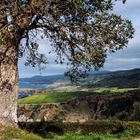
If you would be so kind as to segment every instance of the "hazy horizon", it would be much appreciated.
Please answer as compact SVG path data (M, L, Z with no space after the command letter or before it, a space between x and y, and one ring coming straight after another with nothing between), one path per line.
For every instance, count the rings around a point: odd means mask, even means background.
M126 71L131 70L140 69L140 68L132 68L134 69L129 69L115 70L105 70L101 69L98 71L93 71L93 75L94 73L95 72L113 72ZM63 71L62 73L54 74L50 74L46 75L40 74L26 77L20 77L20 79L25 78L30 78L38 76L53 76L64 75Z

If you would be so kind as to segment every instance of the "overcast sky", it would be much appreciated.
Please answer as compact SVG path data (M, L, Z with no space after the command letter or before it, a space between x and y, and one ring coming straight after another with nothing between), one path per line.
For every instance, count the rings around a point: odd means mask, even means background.
M121 2L118 2L113 11L119 15L122 15L122 17L127 19L131 20L136 31L135 32L134 38L129 41L128 47L122 50L115 53L109 55L107 59L103 69L101 70L108 70L112 71L119 70L123 70L136 68L140 68L140 0L127 0L126 4L122 4ZM24 65L24 61L23 59L19 61L19 76L22 77L30 77L36 75L51 75L64 73L65 69L66 71L66 66L64 65L58 65L53 62L55 56L54 54L48 55L47 52L50 48L49 42L46 40L40 40L40 49L42 52L46 52L48 59L50 63L46 65L46 68L40 72L37 68L25 67Z

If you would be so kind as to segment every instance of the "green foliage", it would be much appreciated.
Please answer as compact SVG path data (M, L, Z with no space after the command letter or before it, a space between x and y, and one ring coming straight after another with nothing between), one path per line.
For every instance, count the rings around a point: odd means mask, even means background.
M121 134L125 131L130 129L139 130L140 126L140 123L138 122L131 122L110 120L92 120L94 121L84 122L86 123L74 122L76 123L70 122L60 122L62 121L54 122L23 122L19 123L19 124L22 129L26 129L39 134L43 137L52 137L53 133L59 134L63 134L71 132L72 133L78 132L78 133L86 135L86 134L93 133L100 133L107 134L105 133L115 134ZM139 133L138 134L139 136Z
M104 134L92 133L88 135L82 135L78 133L67 133L62 136L57 136L57 135L53 138L56 140L109 140L109 138L112 139L110 138L114 138L106 134Z
M0 131L0 140L9 140L13 139L26 140L132 140L140 136L140 123L138 122L121 122L113 121L115 122L107 121L98 121L97 124L104 127L104 131L100 132L92 132L84 135L79 132L69 132L62 134L64 135L60 135L50 132L46 132L46 134L43 139L42 137L41 137L32 133L27 132L27 131L16 128L5 128L4 130ZM109 125L110 128L111 124L113 129L114 125L118 125L118 129L120 124L122 124L124 129L123 131L117 131L107 132L105 129L104 125Z
M132 128L124 130L123 132L119 132L115 134L111 133L93 133L85 134L85 135L78 133L80 132L75 133L77 132L73 133L66 133L62 135L58 135L53 133L52 137L47 137L50 138L52 140L132 140L136 137L139 137L140 135L140 128L138 127L134 128Z
M137 121L140 121L140 103L139 102L135 102L133 106L134 110L133 109L133 114L132 114L131 118Z
M56 139L54 140L132 140L136 137L139 137L140 135L140 124L136 122L133 123L129 122L130 123L125 123L123 124L124 130L120 131L109 132L111 133L106 132L106 130L103 132L96 132L96 133L94 132L87 134L84 135L78 132L76 133L65 133L65 134L61 136L54 134L52 140ZM110 124L115 125L115 121L113 122L108 124L110 125ZM130 128L125 127L127 126L128 124ZM108 123L106 120L106 126ZM117 122L116 122L117 123L116 125L120 124ZM102 123L101 123L102 125L104 124Z

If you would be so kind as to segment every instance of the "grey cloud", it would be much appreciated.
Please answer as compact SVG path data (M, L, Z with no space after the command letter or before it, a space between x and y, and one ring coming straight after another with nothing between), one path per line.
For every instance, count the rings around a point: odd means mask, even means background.
M19 72L20 70L19 76L22 77L31 77L35 75L53 75L65 73L63 72L66 70L66 66L65 65L55 64L48 64L44 67L45 68L40 71L38 68L39 67L34 68L30 67L25 67L22 65L19 66Z
M133 17L133 15L138 16L140 11L140 1L138 0L127 0L125 4L122 4L122 2L116 2L115 9L114 7L114 12L115 12L122 15L122 16L126 17L130 18L128 17L134 18L136 17Z
M127 0L126 4L124 5L120 2L117 4L116 4L114 12L132 21L133 24L136 31L133 39L129 41L128 47L113 54L110 54L108 57L106 62L104 66L104 69L111 70L116 70L127 69L136 68L140 67L140 0Z

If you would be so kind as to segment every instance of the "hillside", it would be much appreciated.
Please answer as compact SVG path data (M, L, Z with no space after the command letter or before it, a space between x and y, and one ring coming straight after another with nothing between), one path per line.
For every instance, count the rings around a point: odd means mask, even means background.
M59 81L62 80L66 80L67 78L63 75L53 75L51 76L36 76L29 78L21 78L20 81L23 82L37 83L44 84L44 83L49 84L53 83L59 80Z
M90 87L117 87L121 88L140 87L140 69L132 69L134 70L121 71L111 72L107 74L105 74L101 76L100 75L95 78L94 78L86 83L85 85L89 86Z
M135 87L139 87L140 85L140 69L131 69L133 70L118 71L114 72L104 71L94 72L90 73L88 77L85 79L81 79L79 83L79 85L89 87L117 87L124 88ZM45 88L49 86L50 85L58 86L63 85L63 86L66 85L70 84L70 83L67 76L66 78L64 75L54 75L50 76L36 76L29 78L22 78L19 80L20 86L20 88ZM58 83L60 84L55 84Z
M94 96L99 95L97 96L103 95L114 94L119 95L117 94L122 93L130 91L140 91L140 88L122 88L124 89L116 88L101 88L91 89L89 90L81 88L76 88L78 89L61 91L61 89L51 90L52 91L48 91L41 89L42 93L37 93L34 95L24 98L18 100L18 103L21 104L36 104L40 105L38 104L51 103L60 103L64 102L77 98L83 97L83 98L87 96Z
M19 80L20 88L45 88L51 85L55 86L55 87L59 85L69 85L70 83L69 78L64 76L65 75L53 75L49 76L35 76L28 78L20 78ZM93 75L95 78L95 76L99 76L99 75L101 76L109 72L107 71L95 71L97 72L93 72L89 74L92 75L92 76L88 77L88 80L90 80L90 77L93 78Z
M97 89L98 93L92 92L70 92L71 93L59 92L55 93L38 95L34 95L23 100L19 100L21 104L18 105L18 118L19 124L21 128L26 128L27 130L31 130L36 133L43 135L48 131L54 132L59 134L70 132L73 134L67 134L68 137L65 139L69 139L69 137L73 136L72 140L80 136L82 137L81 133L84 134L93 133L89 139L93 139L94 140L93 135L94 137L94 132L98 132L101 137L103 132L104 135L109 134L112 138L97 138L103 140L113 140L114 135L116 139L116 136L122 137L121 134L125 136L128 135L130 140L135 140L130 138L131 134L136 137L139 133L139 126L136 126L137 130L133 126L133 124L139 124L136 122L132 122L130 123L125 121L140 121L139 114L140 106L140 89L113 89L110 91L105 89L103 93ZM82 140L87 139L88 135L84 136ZM79 132L79 136L73 132ZM125 140L129 138L122 138L122 140ZM64 140L65 133L63 137ZM113 137L112 136L113 133Z
M29 121L32 120L37 121L35 120L46 121L55 121L62 122L60 121L73 122L73 121L84 122L94 120L102 120L106 119L117 120L127 120L138 121L140 120L139 116L140 104L140 89L129 90L129 89L125 91L121 90L114 92L107 90L103 92L99 93L95 92L87 92L89 91L81 92L83 91L75 92L67 92L69 93L62 92L38 95L33 95L33 96L22 99L19 100L19 108L18 113L19 119L20 121L26 119Z
M69 81L68 80L68 78L63 75L53 75L51 76L36 76L29 78L20 78L19 80L20 88L44 88L49 87L47 86L55 83L58 82L60 83Z

